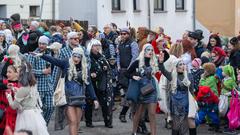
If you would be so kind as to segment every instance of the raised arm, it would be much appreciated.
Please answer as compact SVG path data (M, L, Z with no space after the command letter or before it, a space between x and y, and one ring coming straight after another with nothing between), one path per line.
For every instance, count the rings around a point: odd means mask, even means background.
M68 68L69 62L68 64L68 59L64 59L62 60L57 58L51 57L53 56L44 55L42 56L41 57L41 58L49 62L54 65L59 67L63 69Z
M163 63L159 63L159 69L164 76L170 81L172 80L172 76L171 72L168 72L165 68L164 64Z

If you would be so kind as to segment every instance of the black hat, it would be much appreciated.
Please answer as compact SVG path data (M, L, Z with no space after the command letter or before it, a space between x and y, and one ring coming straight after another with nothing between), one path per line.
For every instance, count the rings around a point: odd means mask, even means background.
M196 32L189 32L188 36L194 39L201 39L198 37L200 37L198 33Z
M230 39L230 43L233 45L237 45L239 41L237 37L234 37Z
M16 13L10 16L10 17L13 21L20 22L20 14L18 13Z
M209 58L208 58L205 56L204 56L200 58L202 62L202 65L206 63L210 62Z
M29 35L28 44L37 44L38 42L38 37L37 33L32 33L30 34Z
M198 39L201 40L204 38L203 33L203 31L199 29L195 30L195 33L198 33L198 37L199 35Z

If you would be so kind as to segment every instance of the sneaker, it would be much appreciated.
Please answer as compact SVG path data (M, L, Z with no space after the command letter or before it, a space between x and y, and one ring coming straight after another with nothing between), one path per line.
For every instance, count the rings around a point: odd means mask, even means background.
M232 135L236 135L238 133L234 130L228 129L226 129L222 132L225 134Z

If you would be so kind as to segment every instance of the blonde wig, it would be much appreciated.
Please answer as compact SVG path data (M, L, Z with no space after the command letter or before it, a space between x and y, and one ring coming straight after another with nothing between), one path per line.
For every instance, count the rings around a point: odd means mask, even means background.
M84 50L80 47L76 47L78 48L74 48L72 54L77 53L81 55L81 64L82 76L82 80L86 83L84 84L89 84L88 79L88 72L87 61L86 57L84 53ZM73 55L69 60L68 78L68 80L76 79L77 77L77 73L76 66L73 61Z
M144 57L145 53L147 47L151 47L153 48L151 44L148 43L144 45L143 48L138 57L137 60L139 60L139 69L142 69L144 67L145 63ZM158 72L159 68L158 67L158 61L156 56L153 50L153 54L151 58L150 59L150 65L153 70L152 69L152 74L156 74L154 73Z

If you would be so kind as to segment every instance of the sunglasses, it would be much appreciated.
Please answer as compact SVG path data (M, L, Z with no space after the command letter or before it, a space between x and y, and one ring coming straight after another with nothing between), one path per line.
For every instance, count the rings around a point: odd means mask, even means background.
M79 40L79 38L69 38L72 40Z
M127 33L122 33L119 35L127 35Z

